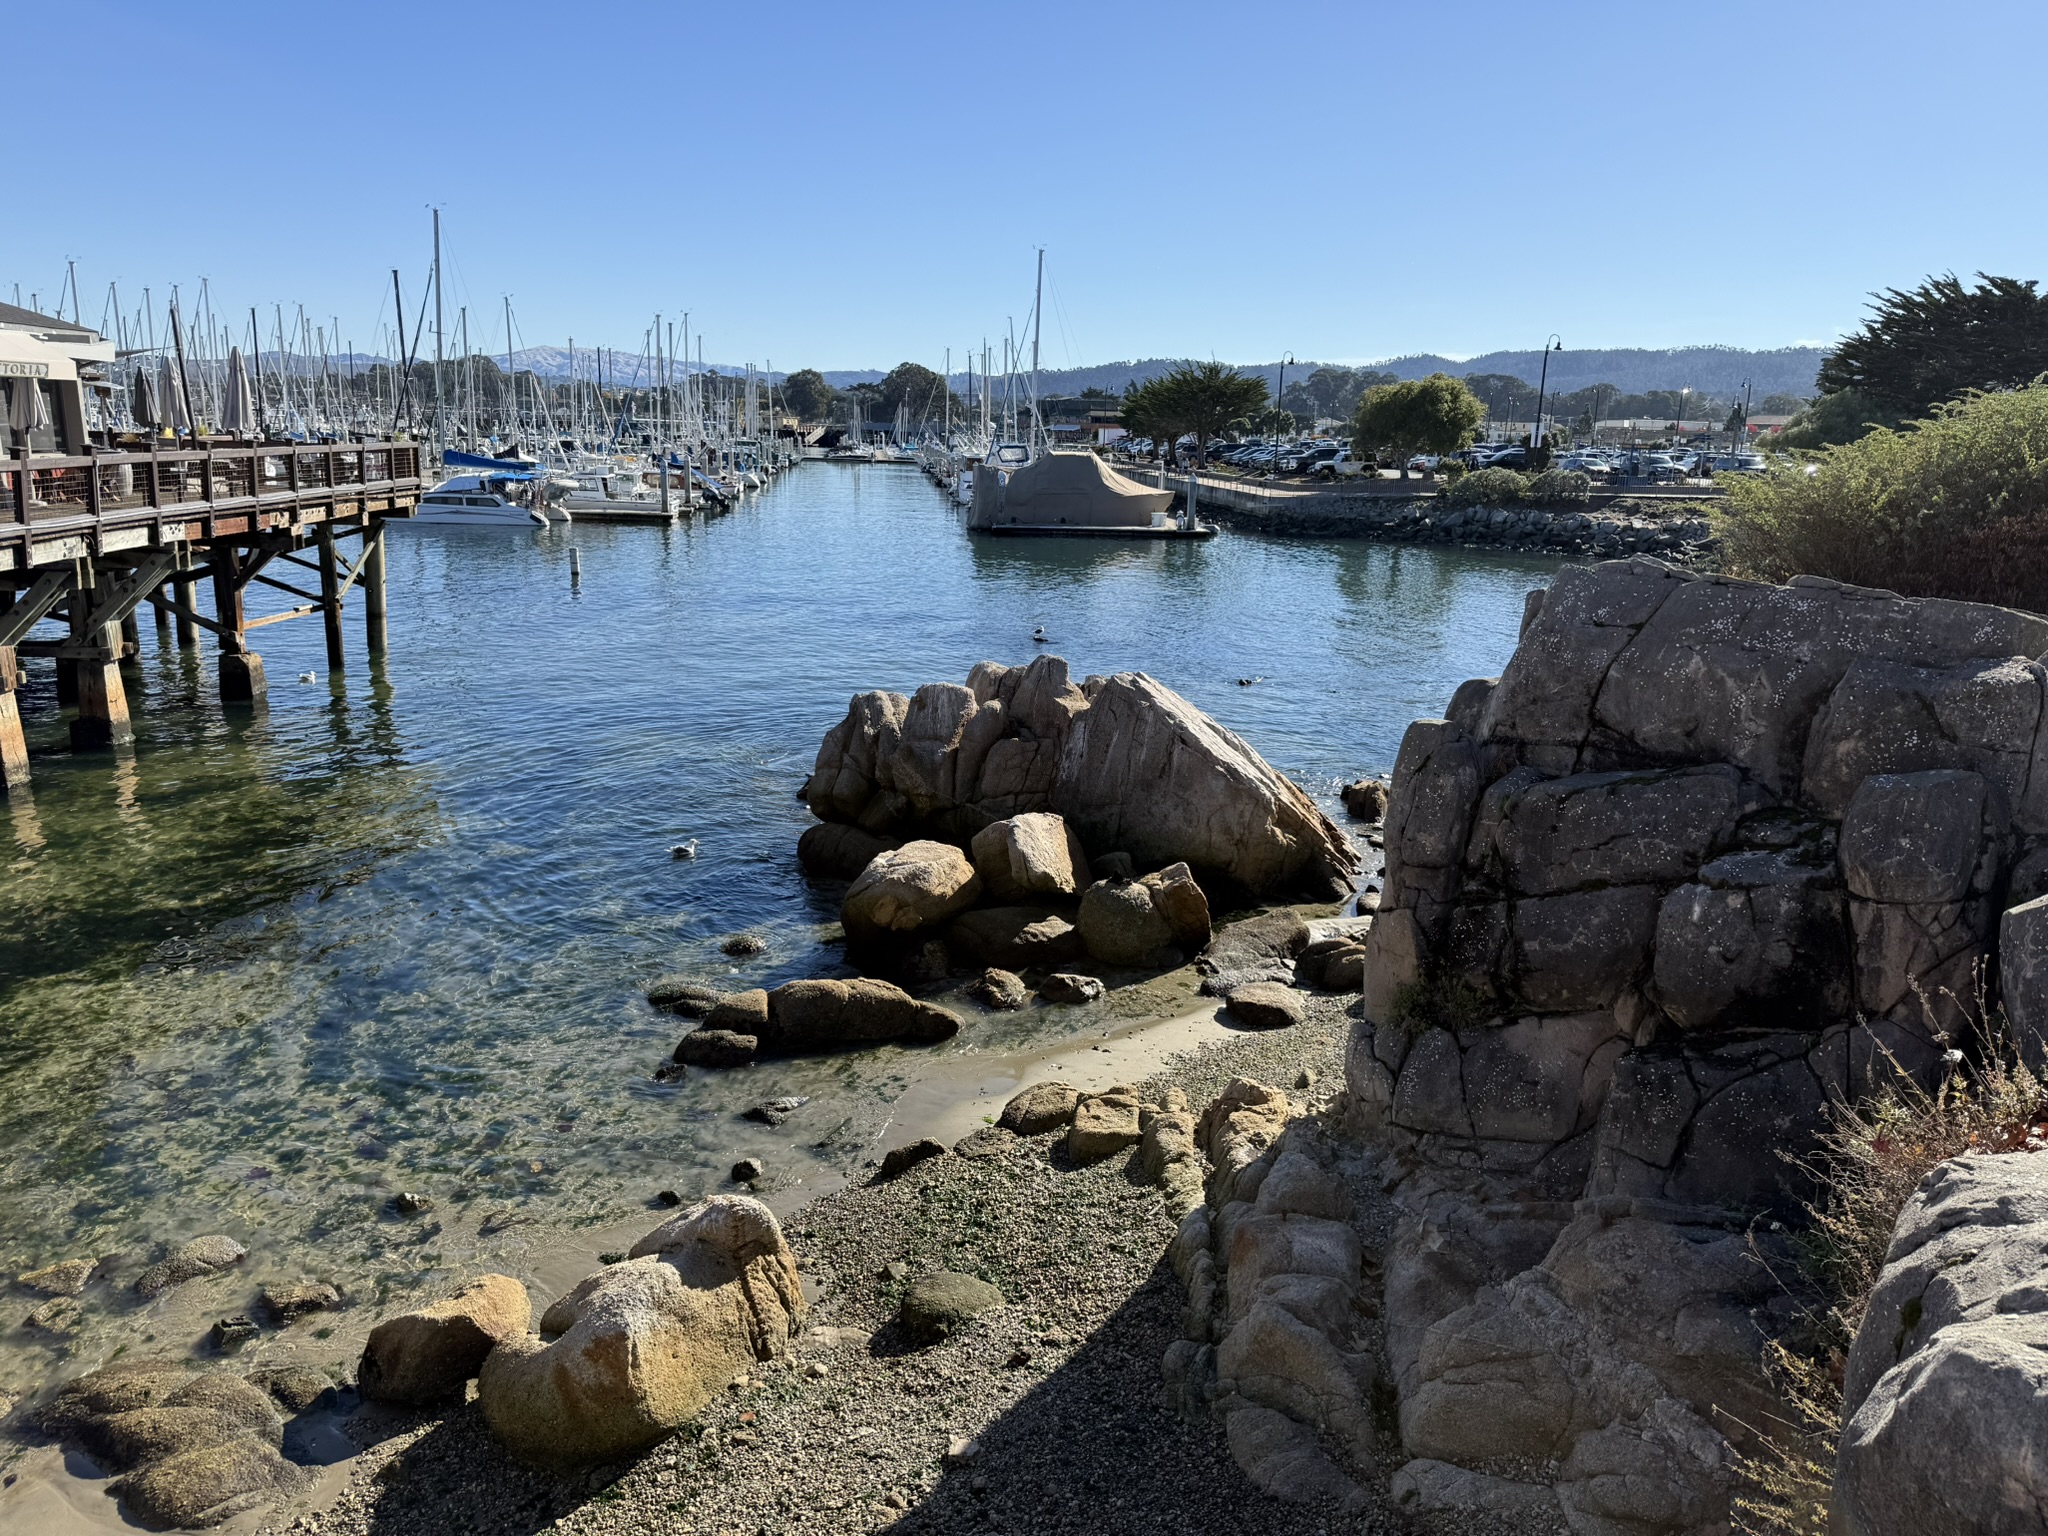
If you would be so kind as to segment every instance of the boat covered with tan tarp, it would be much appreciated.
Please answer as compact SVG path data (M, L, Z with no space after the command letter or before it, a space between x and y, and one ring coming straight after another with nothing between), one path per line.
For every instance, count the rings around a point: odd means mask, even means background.
M1092 452L1047 452L1031 463L1005 474L986 465L978 467L968 526L973 529L1025 528L1068 529L1151 529L1159 526L1174 497L1171 491L1149 487L1116 472Z

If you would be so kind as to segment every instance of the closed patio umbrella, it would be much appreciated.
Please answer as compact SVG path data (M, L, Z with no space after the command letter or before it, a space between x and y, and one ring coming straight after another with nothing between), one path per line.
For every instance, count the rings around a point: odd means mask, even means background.
M131 413L138 427L152 433L163 423L155 389L145 368L139 365L134 372L131 394Z
M29 450L34 433L47 430L51 425L51 419L40 383L32 378L17 378L12 381L9 414L9 425L14 434L17 451L24 454Z
M226 365L227 377L221 424L224 431L235 434L247 434L254 426L253 398L248 373L239 347L231 347Z
M159 394L164 407L164 424L175 433L189 433L193 426L170 358L166 356L160 360Z

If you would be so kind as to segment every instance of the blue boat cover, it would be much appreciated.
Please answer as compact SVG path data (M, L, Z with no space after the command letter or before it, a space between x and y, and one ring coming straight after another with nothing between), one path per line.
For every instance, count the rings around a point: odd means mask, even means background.
M537 467L536 462L516 458L502 459L452 450L443 450L443 462L446 467L484 471L531 470Z

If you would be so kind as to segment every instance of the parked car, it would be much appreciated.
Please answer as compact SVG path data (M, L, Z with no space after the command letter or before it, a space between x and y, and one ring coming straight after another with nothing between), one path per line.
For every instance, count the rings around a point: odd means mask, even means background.
M1528 449L1519 445L1502 448L1484 459L1481 467L1496 467L1520 471L1526 469L1528 464Z
M1425 454L1416 454L1407 461L1407 469L1424 473L1433 473L1439 466L1442 456Z
M1311 475L1321 466L1338 458L1343 450L1335 445L1307 447L1295 454L1283 458L1281 465L1283 469Z

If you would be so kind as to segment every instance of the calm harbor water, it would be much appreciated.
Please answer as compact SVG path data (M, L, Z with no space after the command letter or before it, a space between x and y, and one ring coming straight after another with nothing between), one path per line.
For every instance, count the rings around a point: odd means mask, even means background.
M522 1222L614 1223L667 1187L689 1198L718 1186L737 1151L761 1148L790 1176L854 1166L919 1060L896 1050L653 1082L679 1028L640 999L648 977L681 968L752 986L838 968L818 936L836 917L836 892L808 888L792 854L808 815L793 793L852 692L964 677L975 660L1025 661L1042 624L1076 673L1146 669L1223 720L1329 805L1343 779L1387 769L1407 720L1439 710L1458 680L1497 671L1513 647L1525 593L1555 562L1486 552L1221 537L1204 545L969 539L939 494L907 467L808 465L727 517L671 531L583 526L540 533L392 530L389 663L372 673L351 611L351 670L329 680L318 625L302 620L260 632L272 693L265 713L225 715L213 698L212 656L184 657L146 623L134 752L73 759L47 664L32 663L26 696L35 791L0 808L0 1261L9 1273L84 1253L147 1261L164 1242L226 1230L252 1247L251 1277L313 1275L388 1294L479 1259ZM1075 1027L1071 1010L975 1021L947 1051L1019 1047ZM9 1319L0 1334L0 1387L31 1388L64 1362ZM97 1286L68 1370L139 1326L117 1290ZM743 1105L790 1091L816 1100L779 1134L736 1121ZM436 1219L401 1221L385 1209L397 1189L432 1195ZM770 940L758 960L726 961L717 940L745 928ZM701 856L675 861L669 847L694 836Z

